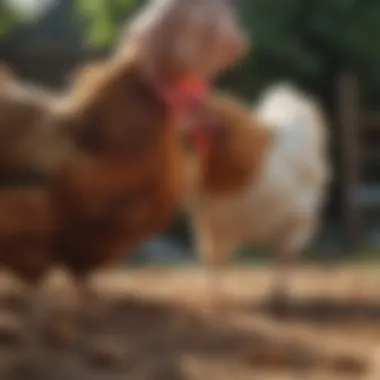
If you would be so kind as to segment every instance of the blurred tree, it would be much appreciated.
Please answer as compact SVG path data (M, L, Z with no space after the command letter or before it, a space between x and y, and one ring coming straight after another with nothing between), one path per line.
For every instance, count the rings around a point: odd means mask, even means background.
M14 8L10 6L10 1L0 0L0 39L7 35L15 27L23 20L22 14L18 12Z
M86 42L91 45L104 47L113 43L122 26L139 6L145 1L143 0L76 0L76 9L78 17L87 23L87 33L85 34Z
M356 71L361 77L369 90L380 89L380 25L378 21L380 16L380 1L340 0L257 0L253 1L245 1L241 9L241 15L251 35L253 43L252 53L235 78L242 91L250 96L254 96L265 85L275 80L285 78L296 82L321 95L326 95L337 75L346 68Z

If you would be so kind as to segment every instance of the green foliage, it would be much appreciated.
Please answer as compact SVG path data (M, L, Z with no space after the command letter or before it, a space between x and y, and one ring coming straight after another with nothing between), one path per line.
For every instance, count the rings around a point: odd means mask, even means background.
M247 1L241 12L245 24L252 38L252 52L242 68L236 73L236 80L242 91L249 96L255 96L265 84L284 78L292 80L320 94L324 93L343 69L352 69L358 73L369 89L380 88L380 22L380 1L340 0L256 0Z
M0 0L0 39L6 36L18 25L23 21L23 19L22 15L17 13L17 12L10 8L8 4L3 0Z
M114 41L122 26L134 11L141 1L142 0L76 0L75 4L78 17L87 23L86 43L93 46L101 47L110 45Z

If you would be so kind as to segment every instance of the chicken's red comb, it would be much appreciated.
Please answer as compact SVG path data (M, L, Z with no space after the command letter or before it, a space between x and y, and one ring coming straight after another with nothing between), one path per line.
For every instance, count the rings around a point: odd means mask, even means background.
M193 106L201 103L206 97L209 92L208 83L201 78L193 76L186 76L176 81L174 85L167 87L163 87L158 90L166 101L172 108L174 115L181 117L187 114Z
M181 93L191 93L195 95L198 95L203 98L207 93L208 91L208 87L205 81L198 77L191 76L193 77L186 77L179 81L177 87L176 85L177 90Z
M180 100L186 99L201 100L205 98L209 90L206 82L200 78L192 76L185 77L177 82L177 84L172 88L171 93L173 100L182 101Z

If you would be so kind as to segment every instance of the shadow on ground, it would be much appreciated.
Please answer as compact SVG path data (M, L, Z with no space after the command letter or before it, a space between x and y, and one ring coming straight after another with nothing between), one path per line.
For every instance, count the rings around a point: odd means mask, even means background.
M273 371L278 374L289 373L296 374L309 373L322 370L331 374L332 378L337 379L336 375L361 374L367 371L367 363L361 358L326 353L298 340L268 334L255 327L249 328L220 318L207 316L180 306L151 300L138 299L126 294L116 299L108 299L105 295L99 302L99 316L95 310L83 326L69 313L62 310L44 318L42 323L30 324L27 307L22 307L24 301L13 292L7 303L3 303L0 319L0 378L10 380L90 380L94 379L169 380L246 379L262 371ZM287 317L308 315L301 306L292 305ZM312 307L308 314L313 314ZM345 314L341 311L334 314Z
M281 304L269 300L259 304L257 303L249 306L248 309L253 312L260 312L268 314L281 319L292 321L306 322L330 324L335 324L341 322L356 322L369 323L380 326L380 302L372 302L364 300L345 300L331 299L324 297L314 297L310 299L289 299L285 302Z

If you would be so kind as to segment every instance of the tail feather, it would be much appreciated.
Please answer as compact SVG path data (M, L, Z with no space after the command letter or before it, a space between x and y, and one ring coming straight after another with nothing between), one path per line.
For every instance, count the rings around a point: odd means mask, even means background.
M294 86L287 83L282 83L269 88L264 94L256 107L255 114L270 128L275 129L279 144L285 153L288 162L299 167L304 166L304 171L309 171L311 163L321 172L320 176L323 181L327 181L331 176L329 166L326 162L327 134L326 122L321 108L313 98L303 93Z
M293 144L307 148L315 147L324 149L327 142L327 129L322 110L314 99L310 96L303 93L294 86L287 83L282 83L269 88L264 94L259 102L255 112L265 122L273 128L280 129L287 129L289 134L293 131L292 136Z

